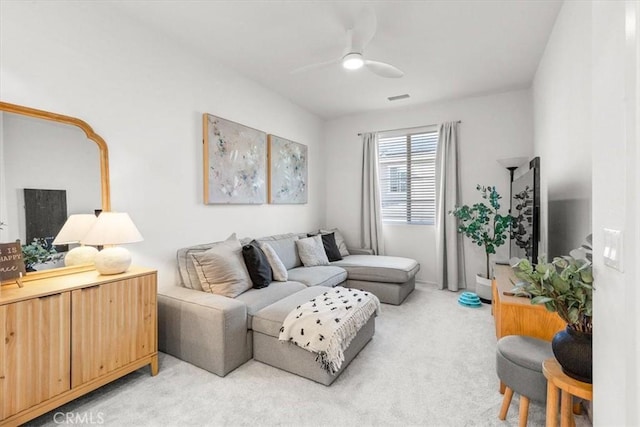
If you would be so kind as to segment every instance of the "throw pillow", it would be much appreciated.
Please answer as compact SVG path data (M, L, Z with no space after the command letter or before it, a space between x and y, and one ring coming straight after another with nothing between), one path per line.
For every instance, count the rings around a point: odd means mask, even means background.
M251 288L252 284L242 256L242 247L237 239L228 240L204 252L191 254L203 291L234 298L247 290Z
M252 242L242 247L242 252L243 258L254 288L258 289L266 287L272 282L272 271L269 263L263 251L261 250L257 241L253 240Z
M306 238L295 241L300 258L304 266L307 267L323 265L329 265L329 262L323 246L322 239L320 235Z
M320 229L319 232L324 234L325 233L334 233L336 244L338 246L341 256L344 257L350 255L349 251L348 251L346 243L343 237L340 232L337 228L334 228L330 230Z
M333 233L321 234L321 237L325 252L329 261L330 262L342 260L343 258L337 245L335 238L335 234ZM316 235L314 234L308 234L308 238Z
M218 242L196 245L181 249L178 250L177 256L180 278L185 287L202 291L201 283L194 264L194 260L191 254L204 252L213 247L222 244L224 241L218 241ZM232 233L225 241L236 240L237 238L236 233Z
M273 248L267 243L263 242L260 243L260 247L265 255L272 270L273 280L278 281L286 282L288 279L288 272L286 268L282 262Z

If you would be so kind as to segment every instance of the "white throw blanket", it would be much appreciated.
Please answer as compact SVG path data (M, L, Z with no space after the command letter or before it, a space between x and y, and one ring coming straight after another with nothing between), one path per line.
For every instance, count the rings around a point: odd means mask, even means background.
M279 340L292 342L302 348L311 352L317 353L316 361L320 362L323 368L331 374L336 373L340 368L344 360L344 351L349 345L360 329L374 313L378 313L380 309L380 303L377 297L369 292L341 287L336 287L299 306L288 314L280 331Z

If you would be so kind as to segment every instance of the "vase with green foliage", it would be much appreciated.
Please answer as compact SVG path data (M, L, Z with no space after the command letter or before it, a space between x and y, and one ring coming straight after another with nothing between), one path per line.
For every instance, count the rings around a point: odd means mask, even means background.
M556 358L566 374L581 381L591 382L592 374L592 325L593 303L593 282L592 265L588 258L575 258L571 256L555 257L550 263L542 256L534 267L527 259L520 260L514 265L515 275L523 281L516 285L514 292L531 297L531 303L544 305L548 311L555 312L567 323L566 329L557 333L552 340L552 348Z
M532 304L544 304L548 311L556 312L573 329L580 332L592 333L593 279L591 264L587 259L576 259L570 256L563 257L557 257L550 263L546 261L545 257L540 257L538 264L534 266L526 259L519 260L515 265L515 275L522 280L514 290L532 296Z
M481 193L482 198L489 203L483 202L476 203L471 206L465 205L456 208L448 213L458 218L458 232L466 236L475 244L483 248L486 256L486 268L485 277L490 279L490 256L496 253L496 249L506 243L514 218L508 214L501 214L499 201L501 197L496 190L495 186L483 186L477 185L476 189Z
M22 250L23 260L27 271L35 271L34 265L41 264L58 260L63 255L57 253L56 249L51 245L47 243L45 239L34 238L31 243L22 246Z

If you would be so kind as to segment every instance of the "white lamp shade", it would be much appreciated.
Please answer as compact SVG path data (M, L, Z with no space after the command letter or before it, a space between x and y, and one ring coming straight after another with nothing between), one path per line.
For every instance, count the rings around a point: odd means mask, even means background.
M52 243L54 245L60 245L80 242L86 235L96 222L97 218L94 214L73 214L75 215L70 215Z
M94 225L85 236L81 239L81 243L91 245L114 245L128 243L138 242L144 239L127 213L117 212L102 212L98 217Z

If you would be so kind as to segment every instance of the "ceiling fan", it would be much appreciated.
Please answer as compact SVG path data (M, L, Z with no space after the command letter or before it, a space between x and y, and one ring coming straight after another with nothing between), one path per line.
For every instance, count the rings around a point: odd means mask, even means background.
M384 62L368 59L364 56L364 50L374 36L376 31L377 23L376 17L372 9L366 8L359 21L351 28L346 30L346 46L342 55L338 58L305 66L292 71L292 74L300 73L341 63L343 67L348 70L356 70L365 67L370 71L382 77L389 78L398 78L403 77L404 72L392 65Z

